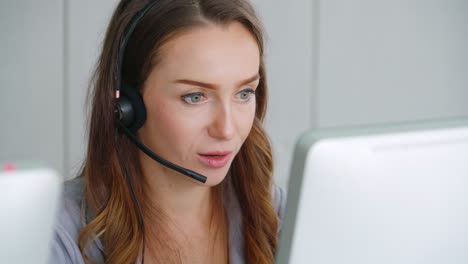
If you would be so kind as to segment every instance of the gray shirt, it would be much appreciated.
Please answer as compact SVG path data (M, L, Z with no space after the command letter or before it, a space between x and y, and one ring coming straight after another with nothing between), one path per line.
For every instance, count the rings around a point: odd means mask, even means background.
M83 178L79 177L72 180L65 182L61 206L55 227L55 233L52 247L50 263L65 264L83 264L84 261L78 246L78 239L80 231L85 227L90 220L86 213L87 209L83 199ZM241 208L235 192L228 178L224 194L229 230L229 264L239 264L246 263L244 248L244 239ZM278 236L280 231L285 210L286 195L283 189L275 185L272 190L275 209L279 219L279 225ZM98 239L92 243L87 252L97 263L104 263L103 255L104 249L102 242Z

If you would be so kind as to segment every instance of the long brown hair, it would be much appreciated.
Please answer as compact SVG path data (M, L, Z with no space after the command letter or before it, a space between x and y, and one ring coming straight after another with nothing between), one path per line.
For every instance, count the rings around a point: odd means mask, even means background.
M240 203L243 220L247 263L273 263L278 242L277 238L278 220L272 202L272 173L273 167L271 147L262 125L267 105L267 87L264 60L264 48L262 28L253 8L246 0L157 0L156 6L140 21L130 39L124 57L122 78L123 82L136 87L141 87L153 67L157 64L161 45L176 34L205 24L227 25L234 21L242 23L256 39L260 52L260 81L256 93L256 116L250 133L234 160L228 173L232 179L232 184ZM120 41L132 17L150 1L144 0L122 1L118 5L111 19L104 41L101 54L94 75L89 96L91 106L87 155L82 172L85 178L85 201L92 213L92 219L80 233L79 242L80 249L87 262L91 261L86 256L87 247L97 239L102 239L105 246L104 258L107 263L130 263L136 260L142 247L144 236L137 205L132 198L131 191L124 175L117 155L116 144L118 144L123 160L127 165L138 196L141 200L144 208L150 208L145 198L144 179L138 157L138 149L124 137L118 135L114 123L114 92L118 78L116 70Z

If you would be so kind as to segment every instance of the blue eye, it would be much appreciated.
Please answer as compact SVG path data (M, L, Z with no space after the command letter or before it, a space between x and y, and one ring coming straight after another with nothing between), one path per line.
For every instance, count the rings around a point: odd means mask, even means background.
M238 98L242 101L249 101L252 95L255 95L255 91L252 89L248 88L243 90L238 93Z
M182 100L187 103L190 104L196 104L201 102L205 97L202 93L193 93L185 95L182 96Z

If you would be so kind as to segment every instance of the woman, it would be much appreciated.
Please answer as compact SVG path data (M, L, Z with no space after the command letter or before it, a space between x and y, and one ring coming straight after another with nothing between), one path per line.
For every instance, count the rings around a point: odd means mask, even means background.
M120 1L111 19L95 74L92 96L88 150L81 176L65 184L64 203L59 215L50 263L273 263L278 244L280 225L284 213L285 193L272 182L272 160L270 143L261 125L266 109L267 89L263 55L263 37L259 22L251 5L245 0L153 0ZM154 160L150 151L183 168L177 172L171 165L164 165ZM127 100L133 109L127 114ZM199 173L194 176L185 169Z

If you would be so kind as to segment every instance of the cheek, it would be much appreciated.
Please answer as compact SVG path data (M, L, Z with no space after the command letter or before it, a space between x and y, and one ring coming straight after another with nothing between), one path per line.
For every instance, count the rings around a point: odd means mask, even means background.
M199 134L200 124L199 120L181 110L178 106L169 100L160 100L158 101L154 101L152 106L148 107L148 117L146 122L148 122L152 132L156 136L171 148L177 148L177 146L184 146L191 145L197 141L193 139Z
M148 100L148 98L145 98L145 105L147 112L147 116L144 127L142 129L142 135L144 140L149 147L159 155L161 155L167 158L172 158L168 156L169 147L175 140L179 136L174 133L170 133L167 131L177 131L177 124L174 120L170 118L170 109L163 103L156 99Z
M148 116L147 121L152 129L151 129L154 134L162 136L166 141L173 141L170 139L180 138L179 133L183 133L183 123L180 122L176 113L170 107L170 105L165 104L162 102L155 101L152 106L148 107Z
M246 109L239 114L239 117L237 122L239 130L239 133L241 137L242 142L244 142L251 130L255 116L255 112L256 108L255 107L255 103L253 103Z

